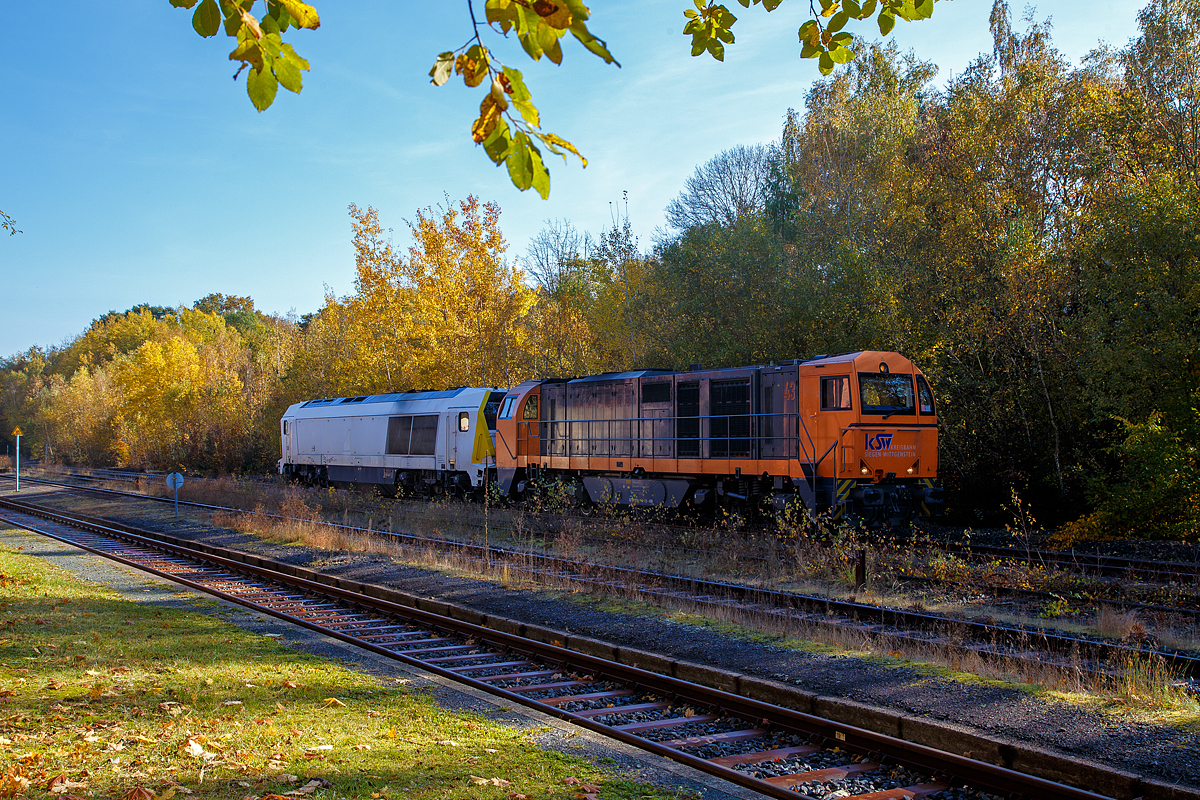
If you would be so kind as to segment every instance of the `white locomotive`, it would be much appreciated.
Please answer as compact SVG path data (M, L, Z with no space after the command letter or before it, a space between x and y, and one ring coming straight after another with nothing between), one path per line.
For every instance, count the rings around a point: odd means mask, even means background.
M385 493L438 494L446 490L464 492L483 485L486 472L495 468L495 413L507 391L469 387L442 391L397 393L312 400L291 405L281 419L281 444L280 475L318 485L373 485Z

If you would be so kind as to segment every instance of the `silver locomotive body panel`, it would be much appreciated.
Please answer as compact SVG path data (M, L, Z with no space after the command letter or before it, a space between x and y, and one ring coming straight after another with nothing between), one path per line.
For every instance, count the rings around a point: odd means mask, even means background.
M469 387L435 392L414 392L313 400L290 406L280 421L281 449L280 474L317 481L398 486L408 483L453 484L461 488L481 485L487 469L494 468L494 410L504 391Z

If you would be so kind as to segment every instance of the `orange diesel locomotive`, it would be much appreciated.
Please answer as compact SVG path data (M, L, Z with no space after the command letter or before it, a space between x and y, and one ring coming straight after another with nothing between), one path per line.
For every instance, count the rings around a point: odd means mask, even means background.
M850 513L871 526L904 525L916 514L939 514L943 491L933 486L938 466L938 430L933 395L925 378L910 360L894 352L863 351L779 364L681 372L645 370L562 380L528 381L509 391L499 409L496 440L497 479L502 494L518 497L538 483L554 479L574 485L578 500L632 506L772 503L778 509L797 497L811 513L828 511L837 518Z

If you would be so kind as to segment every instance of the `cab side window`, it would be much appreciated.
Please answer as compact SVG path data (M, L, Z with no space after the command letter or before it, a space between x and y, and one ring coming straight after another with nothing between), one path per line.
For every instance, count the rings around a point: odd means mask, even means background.
M538 395L534 395L529 397L523 409L522 415L522 419L527 420L535 420L539 419L538 412Z
M849 376L821 377L821 410L848 410L852 409Z
M515 396L505 397L499 413L499 419L510 419L512 416L516 400Z
M935 415L935 407L932 392L924 376L918 375L916 379L917 386L919 410L922 415Z

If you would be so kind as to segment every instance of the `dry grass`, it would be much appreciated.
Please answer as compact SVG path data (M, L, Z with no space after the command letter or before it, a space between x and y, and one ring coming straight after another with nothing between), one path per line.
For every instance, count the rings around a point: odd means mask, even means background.
M1121 612L1109 605L1103 605L1098 609L1095 628L1102 636L1123 640L1129 637L1139 623L1135 611Z

